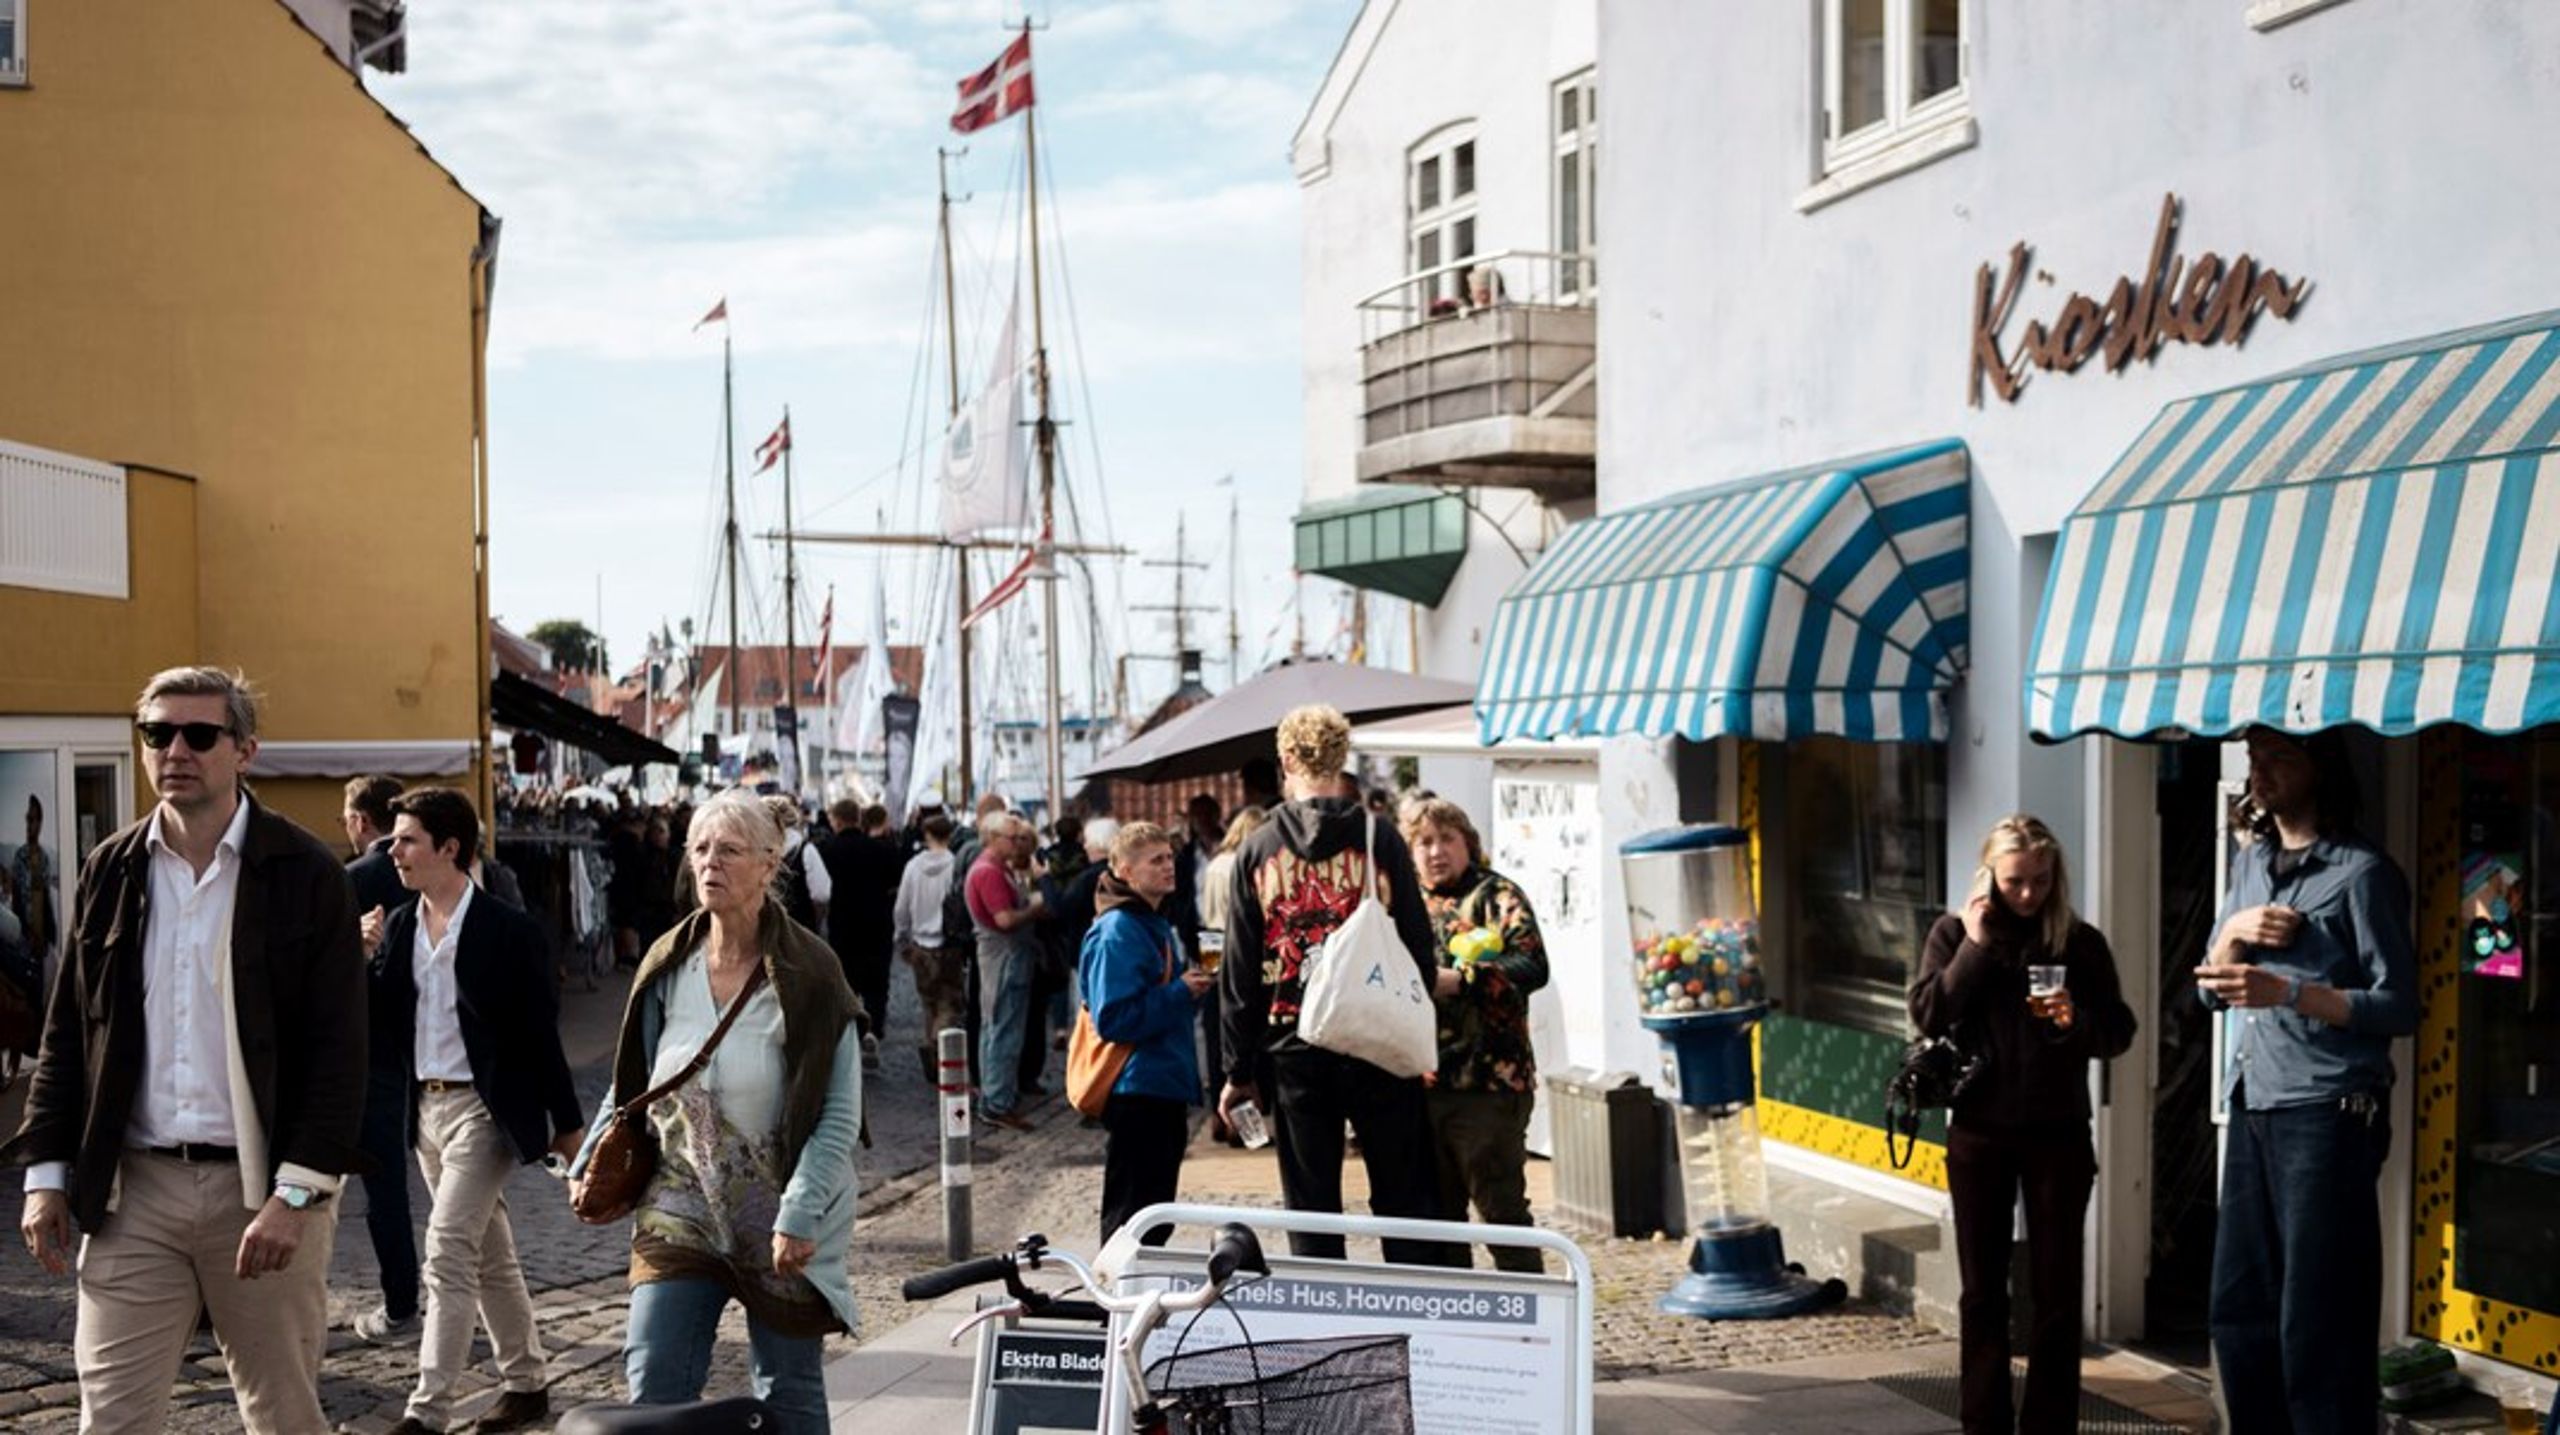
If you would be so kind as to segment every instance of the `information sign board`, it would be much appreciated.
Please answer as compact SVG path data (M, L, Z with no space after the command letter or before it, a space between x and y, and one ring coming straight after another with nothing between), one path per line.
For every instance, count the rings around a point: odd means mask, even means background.
M1586 1357L1577 1347L1577 1286L1564 1277L1315 1260L1272 1255L1269 1279L1242 1278L1230 1285L1225 1303L1191 1318L1181 1317L1149 1338L1146 1360L1243 1343L1372 1334L1408 1336L1417 1435L1564 1435L1577 1429L1575 1362ZM1186 1289L1198 1284L1203 1254L1148 1247L1133 1258L1118 1287L1124 1292L1159 1287Z
M975 1435L1091 1435L1099 1426L1109 1347L1106 1332L1094 1327L1001 1326L992 1321L980 1327L978 1367L986 1382L974 1392L970 1427Z

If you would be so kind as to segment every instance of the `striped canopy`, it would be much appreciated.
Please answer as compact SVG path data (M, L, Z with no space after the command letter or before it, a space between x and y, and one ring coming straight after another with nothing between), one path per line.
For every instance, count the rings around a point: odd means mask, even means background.
M1961 442L1948 440L1672 497L1574 525L1504 596L1488 639L1475 703L1481 741L1621 734L1787 738L1824 734L1867 740L1944 740L1944 692L1964 671L1968 636L1968 454Z
M2302 732L2348 723L2395 735L2446 722L2502 733L2560 720L2560 603L2553 602L2560 524L2560 312L2336 360L2168 406L2064 524L2040 618L2026 692L2030 731L2056 740L2087 732L2226 734L2253 723Z

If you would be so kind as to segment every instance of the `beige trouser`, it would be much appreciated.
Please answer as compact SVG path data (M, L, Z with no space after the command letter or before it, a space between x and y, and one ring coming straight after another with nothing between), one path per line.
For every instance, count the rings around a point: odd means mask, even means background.
M242 1177L236 1163L191 1164L134 1150L121 1160L119 1202L100 1231L81 1242L74 1351L82 1393L82 1432L157 1432L162 1428L185 1351L203 1308L211 1314L245 1429L260 1435L327 1431L317 1389L326 1335L326 1278L333 1250L337 1205L332 1200L301 1215L301 1241L287 1269L246 1282L235 1275L238 1248L254 1212L242 1207Z
M519 1163L517 1151L474 1092L467 1088L419 1094L418 1158L432 1196L421 1273L425 1307L418 1382L406 1405L406 1415L440 1431L450 1423L458 1380L470 1364L475 1322L486 1327L505 1388L515 1391L538 1391L547 1384L547 1364L505 1208L504 1185Z

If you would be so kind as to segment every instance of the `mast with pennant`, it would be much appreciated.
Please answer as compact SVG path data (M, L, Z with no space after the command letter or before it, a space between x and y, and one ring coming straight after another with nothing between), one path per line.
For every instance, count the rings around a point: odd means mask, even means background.
M952 129L965 135L1020 113L1025 117L1025 206L1033 314L1034 439L1039 479L1037 529L1022 563L983 598L972 598L968 558L976 548L997 546L972 533L919 534L800 532L789 535L801 542L871 546L933 547L954 553L955 593L961 618L957 638L958 743L963 801L973 781L975 764L970 626L1034 580L1043 584L1044 749L1045 793L1051 815L1062 810L1065 786L1057 559L1062 555L1125 557L1129 550L1114 545L1062 544L1056 541L1057 453L1043 303L1044 276L1039 235L1039 171L1031 65L1031 22L1025 20L1018 35L993 64L961 82ZM956 428L963 413L958 367L956 296L948 162L955 152L938 148L939 197L937 217L942 257L941 279L949 387L948 420Z

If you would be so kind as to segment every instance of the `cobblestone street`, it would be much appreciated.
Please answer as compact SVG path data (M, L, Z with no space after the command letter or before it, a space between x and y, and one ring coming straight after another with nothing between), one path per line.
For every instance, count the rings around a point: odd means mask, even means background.
M1597 1363L1603 1376L1704 1369L1923 1344L1942 1338L1922 1325L1857 1305L1824 1315L1783 1322L1705 1322L1657 1316L1651 1306L1678 1261L1678 1246L1662 1241L1585 1240L1598 1291ZM943 1258L932 1101L911 1053L921 1018L903 978L894 993L884 1067L870 1085L874 1146L862 1155L865 1192L854 1252L855 1289L863 1309L863 1332L830 1343L831 1358L909 1318L898 1283ZM627 1289L623 1280L628 1227L589 1228L573 1220L555 1180L529 1167L510 1185L510 1209L555 1371L554 1409L618 1396ZM1053 1096L1036 1107L1037 1128L1025 1133L981 1130L974 1209L982 1249L1028 1229L1089 1250L1099 1197L1101 1141ZM77 1405L70 1351L73 1304L71 1282L47 1277L14 1245L0 1259L0 1422L31 1435L76 1429ZM379 1300L372 1253L362 1231L362 1192L352 1191L341 1217L332 1280L333 1331L322 1392L329 1415L354 1431L379 1431L396 1420L415 1372L415 1347L370 1348L343 1330L347 1318ZM1276 1171L1268 1154L1234 1151L1203 1141L1194 1144L1184 1197L1220 1204L1277 1205ZM622 997L609 978L603 990L566 994L562 1021L583 1096L599 1100ZM217 1350L204 1336L184 1365L169 1430L232 1431L238 1422ZM745 1379L745 1327L733 1307L714 1359L711 1393L741 1390ZM466 1419L495 1398L495 1383L486 1368L461 1408ZM426 1199L413 1174L413 1202L423 1220ZM1347 1182L1356 1199L1362 1187L1356 1165Z

